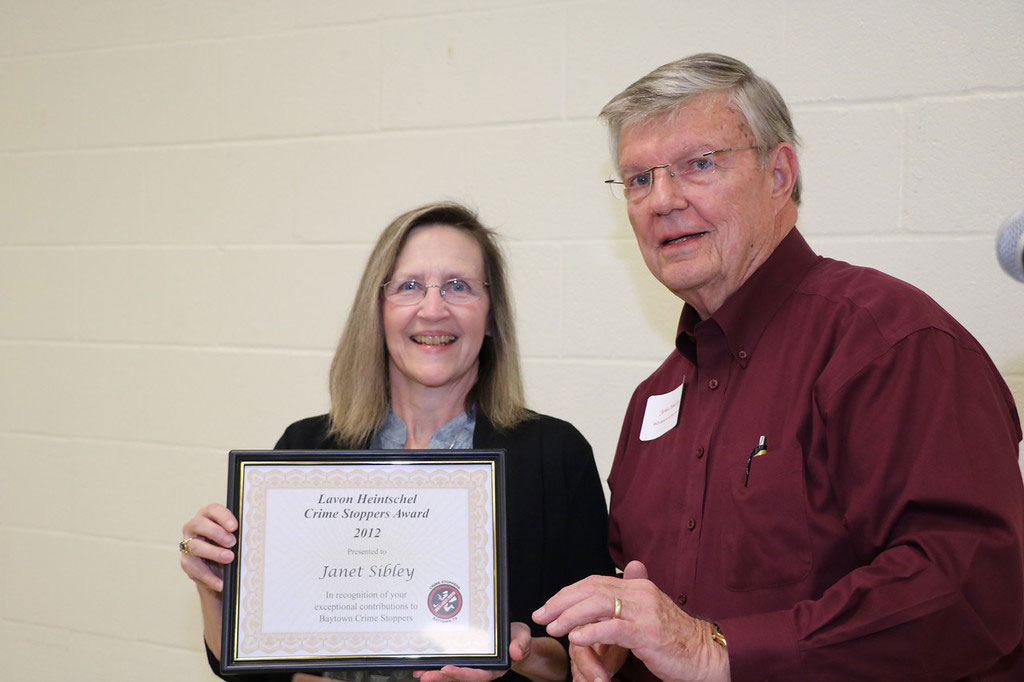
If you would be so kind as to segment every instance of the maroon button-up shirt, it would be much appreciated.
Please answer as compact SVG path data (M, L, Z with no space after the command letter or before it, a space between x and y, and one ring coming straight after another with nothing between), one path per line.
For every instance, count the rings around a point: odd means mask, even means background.
M617 565L643 560L654 583L688 612L717 622L727 637L733 680L954 680L962 678L1024 680L1024 491L1017 459L1021 430L1012 396L986 353L969 333L921 291L881 273L815 255L795 228L762 266L706 321L684 306L675 352L635 391L626 415L611 475L610 546ZM652 441L639 440L649 397L672 392L684 383L677 425ZM653 678L635 664L632 677ZM766 452L753 457L763 435Z

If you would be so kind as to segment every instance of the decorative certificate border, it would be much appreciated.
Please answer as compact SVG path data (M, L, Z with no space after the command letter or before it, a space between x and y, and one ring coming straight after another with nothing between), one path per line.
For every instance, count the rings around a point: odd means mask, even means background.
M405 451L232 451L229 456L228 506L240 521L236 561L226 567L221 667L224 672L271 670L324 670L338 668L432 668L447 664L487 668L508 667L507 583L505 554L503 450ZM267 545L271 510L270 495L301 494L308 490L424 492L425 496L450 493L468 502L466 549L452 554L468 558L469 566L454 567L450 574L465 576L466 609L460 617L464 630L447 628L407 629L369 625L357 631L284 631L264 625L267 606L284 602L287 595L271 594L266 579L268 562Z

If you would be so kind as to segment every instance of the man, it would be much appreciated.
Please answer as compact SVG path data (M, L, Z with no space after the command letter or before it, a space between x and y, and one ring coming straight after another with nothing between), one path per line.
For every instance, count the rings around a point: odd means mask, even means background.
M623 578L592 576L561 591L533 616L555 636L569 635L576 679L757 680L1024 680L1024 491L1016 459L1021 426L1009 391L978 342L925 294L883 273L816 256L795 228L800 191L796 138L788 111L776 89L735 59L703 53L661 67L617 95L602 111L616 143L621 188L640 251L655 278L685 301L674 352L636 391L628 408L611 474L610 546Z

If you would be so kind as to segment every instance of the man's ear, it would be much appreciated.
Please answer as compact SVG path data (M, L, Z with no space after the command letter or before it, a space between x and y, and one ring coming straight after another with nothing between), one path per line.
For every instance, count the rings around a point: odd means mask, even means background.
M789 200L799 173L799 164L795 150L791 144L783 142L777 145L770 153L768 159L769 169L772 174L772 201L780 206Z

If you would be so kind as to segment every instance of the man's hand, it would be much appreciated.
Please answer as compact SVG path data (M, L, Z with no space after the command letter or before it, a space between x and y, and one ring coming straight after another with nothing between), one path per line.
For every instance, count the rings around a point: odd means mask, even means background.
M532 680L539 681L554 681L564 679L567 667L565 650L559 642L548 637L533 638L529 628L525 623L512 622L510 626L510 639L509 650L512 670ZM424 682L488 682L504 675L508 670L484 670L447 665L439 670L429 671L414 671L413 676Z
M574 682L600 682L609 680L624 665L629 653L628 649L614 645L598 643L590 646L580 646L570 643L569 648L571 667ZM646 578L646 572L641 562L633 562L627 566L622 579Z
M596 644L589 646L577 646L570 643L569 650L571 661L572 678L574 682L600 682L609 680L624 664L629 652L628 650L614 645Z
M647 572L642 563L634 561L627 566L622 579L603 576L591 576L561 590L533 615L535 622L546 625L549 634L556 637L568 634L574 659L574 674L581 680L609 680L626 658L608 646L630 650L661 680L685 682L728 682L729 664L726 649L712 640L712 625L706 621L695 619L677 607L672 600L647 579ZM616 598L621 602L621 613L615 618Z

